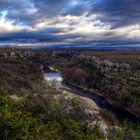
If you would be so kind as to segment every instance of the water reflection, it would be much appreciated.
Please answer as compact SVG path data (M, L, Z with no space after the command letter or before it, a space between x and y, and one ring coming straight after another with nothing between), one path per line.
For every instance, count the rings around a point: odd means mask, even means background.
M48 85L55 86L56 88L61 86L62 84L63 79L59 73L57 72L47 72L49 73L45 73L45 80L50 84Z

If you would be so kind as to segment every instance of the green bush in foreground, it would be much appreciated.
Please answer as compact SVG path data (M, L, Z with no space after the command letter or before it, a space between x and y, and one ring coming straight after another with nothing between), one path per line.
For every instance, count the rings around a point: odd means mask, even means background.
M58 116L57 116L52 112L46 113L43 109L43 107L36 105L34 107L30 107L34 109L33 110L27 111L24 104L24 101L15 103L15 101L11 100L8 96L8 94L6 90L2 88L0 88L0 139L3 140L21 140L19 139L24 140L28 139L28 140L32 139L43 140L105 140L104 136L100 133L99 133L98 129L91 130L86 124L80 123L70 119L64 119ZM33 114L36 113L36 115Z

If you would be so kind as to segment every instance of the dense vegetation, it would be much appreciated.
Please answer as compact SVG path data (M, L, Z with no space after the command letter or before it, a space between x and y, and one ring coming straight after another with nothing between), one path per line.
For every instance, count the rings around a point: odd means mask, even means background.
M45 85L43 79L43 75L40 64L36 60L35 58L31 57L15 57L11 56L6 58L1 55L0 60L0 118L0 139L4 140L19 139L17 140L23 139L27 140L31 139L44 140L75 140L94 140L101 139L99 140L105 139L104 135L99 131L98 127L91 128L85 123L81 120L82 116L74 117L78 115L77 109L78 103L75 104L73 100L69 101L67 104L73 108L72 116L65 114L63 108L62 110L61 104L64 104L63 101L56 100L53 95L58 94L55 90Z
M48 52L50 53L44 52L40 54L40 60L46 64L51 65L55 68L61 71L63 78L68 82L75 84L80 87L90 89L99 94L105 98L113 105L119 108L126 110L139 118L140 118L140 62L140 51L115 51L111 52L111 51L107 52L97 51L78 51L68 50L63 51L59 50L60 51ZM102 116L109 122L107 123L117 122L113 114L105 111ZM136 133L133 132L135 125L135 123L129 126L129 120L124 128L132 128L132 130L128 130L134 133L135 137L139 132L139 123L138 126L138 130L136 127ZM113 137L115 137L116 132ZM124 135L121 133L122 137ZM130 140L132 138L129 136Z
M140 64L140 52L131 51L125 52L79 52L74 55L70 58L71 57L65 57L65 59L63 55L60 57L66 60L65 61L56 63L53 65L62 71L63 78L67 81L68 81L84 88L95 90L96 89L106 98L110 99L110 102L130 112L140 118Z
M138 116L140 116L140 109L139 111L140 103L140 85L139 87L140 79L140 73L139 69L135 69L135 67L132 67L136 70L130 69L132 70L124 70L120 68L119 69L119 70L111 68L108 68L108 66L102 67L95 66L94 63L87 61L80 61L82 62L78 62L78 64L82 64L80 66L72 67L65 68L63 72L64 78L69 81L76 84L89 89L97 89L101 91L103 95L103 96L111 98L112 100L116 102L121 106L128 109Z
M52 99L48 103L48 99L46 99L47 104L46 102L45 104L45 99L41 99L40 95L37 96L39 97L35 97L29 92L26 98L21 97L17 97L19 101L15 101L7 96L9 93L5 90L6 89L0 88L0 138L3 139L45 139L49 140L52 139L56 140L63 139L74 139L78 140L85 139L92 139L90 140L97 139L104 139L104 136L99 133L97 129L91 129L85 124L78 122L75 121L69 118L63 118L62 116L58 116L54 111L57 107L57 103L56 101Z
M118 97L121 99L119 103L130 108L133 103L135 103L134 110L137 109L139 114L138 102L139 104L139 76L139 61L138 57L134 59L127 59L127 65L125 65L123 70L118 72L110 71L105 67L105 71L102 66L98 69L93 63L87 52L69 51L41 51L35 52L23 50L8 49L0 51L0 139L8 140L9 139L16 139L59 140L102 140L106 137L110 140L140 140L139 124L135 125L124 121L122 125L113 114L102 109L101 115L105 119L109 126L116 125L118 129L109 127L108 134L105 136L100 130L99 126L91 127L87 124L85 115L77 100L75 99L71 99L67 101L62 97L58 100L54 95L62 95L58 91L46 85L43 79L43 73L41 63L45 65L52 65L61 71L64 78L70 82L74 83L84 88L97 89L103 94L111 96L113 100L118 101ZM124 59L117 61L112 59L111 63L121 63ZM100 57L99 62L104 62L105 59ZM67 108L71 108L72 112L67 113ZM114 86L118 85L117 91L114 91ZM133 88L130 90L131 84L133 84ZM96 60L95 56L92 60ZM133 94L129 92L133 90ZM123 87L119 88L121 84ZM126 71L122 71L127 70L127 76ZM126 81L130 78L128 82Z

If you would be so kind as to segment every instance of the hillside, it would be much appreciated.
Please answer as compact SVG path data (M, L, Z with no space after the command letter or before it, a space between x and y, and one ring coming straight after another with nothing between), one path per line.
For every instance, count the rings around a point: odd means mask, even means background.
M70 99L66 102L63 97L59 100L55 99L54 95L58 94L58 92L51 88L47 86L43 78L43 73L41 65L36 61L34 57L30 56L23 57L15 55L14 57L10 55L6 55L6 58L2 56L3 53L7 54L7 50L2 50L0 60L0 139L6 140L9 139L48 139L48 140L52 139L56 140L61 139L75 139L79 140L84 139L104 139L104 135L96 128L89 128L87 124L82 121L83 120L78 118L83 117L78 113L81 109L77 107L79 106L75 99ZM72 116L68 115L69 114L64 113L69 107L73 108ZM18 51L14 50L15 53L18 54ZM8 53L11 54L10 50L8 50ZM60 102L65 101L63 104ZM81 116L77 116L77 112L79 115ZM63 106L65 107L63 110Z
M134 139L138 140L140 138L139 131L139 124L134 123L127 121L122 121L117 118L113 113L103 109L97 105L94 101L84 97L80 97L77 92L77 96L72 91L56 90L55 87L50 87L44 79L44 72L45 66L51 65L61 71L64 78L84 88L89 86L87 81L85 81L88 77L90 73L90 68L86 66L86 70L83 64L83 59L81 62L81 56L79 59L79 52L75 51L65 52L50 51L48 50L38 51L10 49L1 49L0 52L0 139L8 140L13 139L34 139L41 140L39 139L51 140L97 140L103 140L107 138L109 140L130 139ZM66 72L71 74L71 77L65 77L68 76Z

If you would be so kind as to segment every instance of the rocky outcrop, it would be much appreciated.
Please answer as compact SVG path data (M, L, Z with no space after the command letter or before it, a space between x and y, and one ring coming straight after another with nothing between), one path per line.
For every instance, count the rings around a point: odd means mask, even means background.
M3 50L0 52L0 56L6 58L14 58L12 59L17 58L24 58L27 57L25 58L32 57L36 54L32 51L30 50L19 50L9 49L7 50Z
M108 60L100 60L99 58L92 56L88 56L80 55L79 58L80 60L84 61L84 62L89 64L98 69L99 70L101 70L103 72L107 72L112 71L116 72L119 71L123 71L121 72L126 71L124 72L129 71L127 72L131 71L131 68L129 64L123 63L119 64L121 63L115 63L111 62Z

